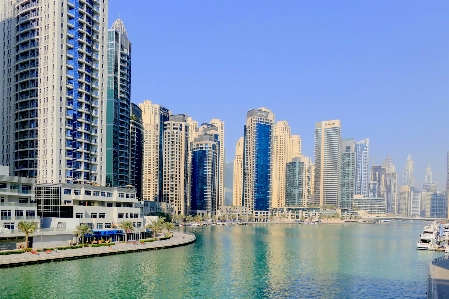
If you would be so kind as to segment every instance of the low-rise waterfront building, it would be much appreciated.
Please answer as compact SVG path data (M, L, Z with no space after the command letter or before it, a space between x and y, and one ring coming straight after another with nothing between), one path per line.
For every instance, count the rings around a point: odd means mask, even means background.
M358 195L356 195L353 199L353 210L358 211L365 211L369 214L376 215L385 215L386 213L386 207L384 198L380 197L376 198L372 197L371 198Z
M446 194L444 193L434 193L431 195L430 204L430 217L435 218L448 218L447 209L447 203Z

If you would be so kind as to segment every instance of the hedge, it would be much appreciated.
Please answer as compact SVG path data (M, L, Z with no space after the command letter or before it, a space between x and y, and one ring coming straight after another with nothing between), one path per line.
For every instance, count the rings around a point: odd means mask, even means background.
M11 251L0 251L0 255L6 255L17 254L21 254L25 252L24 250L15 250Z
M153 242L157 240L154 238L151 239L141 240L139 241L141 242L145 242L145 243L149 242Z
M110 246L115 245L115 243L103 243L101 244L92 244L91 247L95 247Z

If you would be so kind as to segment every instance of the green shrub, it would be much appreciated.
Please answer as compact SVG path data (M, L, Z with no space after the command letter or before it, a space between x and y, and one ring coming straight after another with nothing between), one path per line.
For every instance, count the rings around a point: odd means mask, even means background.
M153 242L157 240L154 238L153 238L151 239L140 240L140 242L145 242L145 243L149 242Z
M14 250L10 251L0 251L0 255L6 255L17 254L21 254L25 252L24 250Z
M101 244L92 244L91 247L95 247L110 246L115 245L115 243L103 243Z

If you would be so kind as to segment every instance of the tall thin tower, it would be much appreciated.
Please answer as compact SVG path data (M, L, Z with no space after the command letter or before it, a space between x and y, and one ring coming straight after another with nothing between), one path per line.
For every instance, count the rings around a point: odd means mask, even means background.
M233 166L233 206L242 206L243 178L243 171L244 149L244 138L240 137L236 144L236 153Z
M274 119L274 114L268 108L259 108L248 111L246 123L244 130L244 153L243 192L243 205L253 212L257 220L264 221L268 218L269 209L271 205L272 179L272 146Z
M338 206L340 198L340 179L341 147L341 124L339 120L331 120L316 123L315 128L315 171L314 190L315 199L321 206L326 205Z

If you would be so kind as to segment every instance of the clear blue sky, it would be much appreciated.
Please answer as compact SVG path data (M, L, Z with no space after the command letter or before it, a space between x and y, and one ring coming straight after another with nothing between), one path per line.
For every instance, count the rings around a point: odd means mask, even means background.
M303 154L313 157L314 122L339 118L342 122L342 136L359 140L369 137L371 144L371 156L378 165L390 154L400 174L409 152L415 159L415 177L420 189L428 163L441 190L446 181L446 154L449 148L449 1L185 1L109 0L109 24L121 15L133 45L132 70L132 101L136 103L149 99L170 109L175 113L186 113L201 123L217 117L225 121L226 161L232 161L235 153L235 143L242 134L247 110L263 106L273 110L277 120L288 120L294 134L300 134L303 141Z

